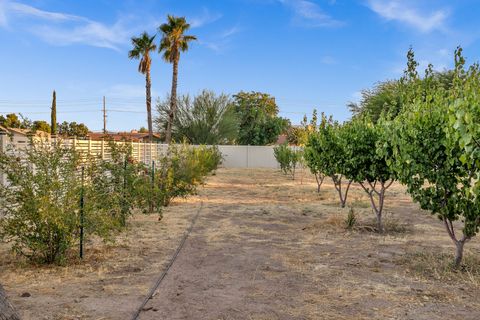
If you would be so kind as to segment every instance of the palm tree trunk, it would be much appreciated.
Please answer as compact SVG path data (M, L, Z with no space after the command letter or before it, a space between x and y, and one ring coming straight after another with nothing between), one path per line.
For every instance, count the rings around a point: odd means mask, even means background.
M149 142L151 143L153 140L153 128L152 123L151 102L151 83L150 70L147 70L146 75L146 98L147 116L149 136Z
M173 63L173 74L172 79L171 98L170 109L169 118L167 126L166 137L166 143L168 144L171 142L172 130L173 123L176 111L177 105L177 89L178 67L178 59L176 59Z
M4 291L2 286L0 284L0 320L18 320L20 319L18 315L12 306L7 299L5 291Z

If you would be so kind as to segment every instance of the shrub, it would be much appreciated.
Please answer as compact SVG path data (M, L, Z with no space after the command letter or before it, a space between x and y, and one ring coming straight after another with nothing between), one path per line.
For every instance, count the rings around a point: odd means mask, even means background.
M127 217L131 214L132 210L137 203L136 199L138 194L136 193L134 188L137 180L140 180L140 173L143 167L135 162L132 157L132 150L131 145L125 144L118 144L110 140L108 144L111 151L111 160L101 160L96 163L91 158L89 162L94 164L89 173L90 174L92 193L88 203L92 206L92 210L107 210L111 217L117 221L122 226L126 226Z
M61 141L51 144L43 141L30 144L29 148L22 150L13 149L0 154L0 169L7 175L7 181L5 185L0 184L0 207L4 210L5 218L0 220L0 238L13 244L13 250L17 253L35 261L50 263L58 263L64 260L67 252L73 245L78 238L79 214L79 204L82 185L79 170L81 164L79 154L72 149L62 146ZM112 225L109 216L104 215L104 211L85 210L85 226L88 231L107 238Z
M351 230L353 229L357 222L356 216L353 208L350 208L349 212L348 213L347 217L345 220L345 227L346 229Z
M279 164L281 169L285 175L291 174L293 179L295 178L295 171L298 164L302 158L302 151L298 150L294 150L285 143L274 148L274 155L276 159Z
M155 163L155 168L149 168L143 175L143 181L139 180L137 192L144 195L142 203L151 203L151 211L155 210L161 214L163 207L168 206L173 199L179 197L185 197L195 193L198 186L204 183L205 177L216 169L220 165L222 158L218 148L204 146L192 147L186 144L180 145L170 145L167 154L159 161Z

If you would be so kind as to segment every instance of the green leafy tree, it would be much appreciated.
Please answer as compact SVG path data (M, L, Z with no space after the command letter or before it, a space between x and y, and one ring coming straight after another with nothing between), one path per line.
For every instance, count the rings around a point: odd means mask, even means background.
M416 70L417 65L412 50L408 55L408 67L403 81L406 85L405 98L405 109L395 120L384 122L385 133L381 143L384 156L390 156L387 162L397 174L400 182L404 184L414 200L420 204L421 208L429 211L442 220L449 235L456 247L455 266L459 266L462 262L464 245L478 232L480 221L480 202L475 190L478 190L478 162L474 162L466 141L472 141L471 137L463 140L463 135L470 132L461 127L464 122L469 123L471 114L466 116L465 110L476 110L471 105L478 104L478 83L476 67L472 68L468 78L463 70L464 61L460 48L455 53L456 74L453 88L449 89L439 85L433 79L432 66L427 69L424 79L420 79ZM463 234L459 236L455 231L455 221L461 221Z
M378 121L382 114L389 117L394 118L401 110L403 106L401 91L401 83L398 81L386 81L384 82L380 82L371 89L362 90L361 93L362 97L359 103L355 103L351 102L348 106L354 117L361 117L366 118L375 123Z
M257 92L241 92L233 96L235 107L239 120L239 132L238 143L242 145L267 145L276 142L280 134L285 133L290 124L288 120L278 116L279 110L274 98L268 94Z
M165 61L172 63L173 67L172 84L171 92L170 96L171 100L170 110L166 133L166 143L170 143L171 139L171 134L177 106L177 90L178 68L180 57L180 53L188 51L190 42L198 39L194 36L184 34L189 30L190 26L184 17L177 17L169 15L167 17L168 21L160 26L158 30L162 35L159 48L159 52L163 52L163 57Z
M234 143L238 135L238 121L234 106L230 97L224 94L217 95L211 91L204 90L192 100L188 95L179 97L177 104L177 112L173 123L172 132L172 136L175 141L186 141L192 144L204 144L213 145ZM159 115L155 122L159 129L166 129L165 126L168 122L170 111L170 97L165 100L157 102L157 110Z
M295 126L291 126L287 131L287 140L290 144L298 146L305 146L308 140L308 136L312 133L317 131L318 126L317 122L318 120L317 111L318 110L314 109L312 114L312 118L309 123L306 115L305 115L299 127Z
M64 123L58 124L58 134L62 136L73 137L85 138L88 134L89 130L87 126L85 124L81 123L72 122L70 123L66 121L62 122Z
M359 183L364 190L369 196L372 208L376 216L377 224L377 231L384 232L382 217L386 190L390 187L394 180L394 175L391 169L387 164L386 157L377 152L377 145L380 140L380 136L381 132L372 123L361 119L357 119L350 122L341 127L339 132L344 151L344 155L347 160L342 162L341 172L351 181Z
M1 125L8 128L21 128L22 126L22 122L17 115L12 113L13 114L7 114L6 116L0 115L0 125Z
M154 41L156 36L150 36L147 32L143 32L140 37L132 37L131 41L132 43L133 49L129 51L128 55L130 59L139 59L140 61L138 68L138 72L145 75L146 87L146 98L147 118L149 137L149 141L152 142L153 140L153 127L152 123L151 100L151 78L150 74L151 66L152 61L150 56L150 52L155 51L157 47Z
M322 113L322 120L317 132L309 135L307 143L305 147L304 155L307 165L317 177L318 188L319 190L325 176L331 177L332 180L339 196L341 206L345 207L349 191L352 181L347 179L345 187L344 162L348 160L345 154L345 149L339 135L340 125L332 120L331 118L327 119Z
M34 121L32 125L31 130L34 132L38 131L42 131L48 133L52 132L51 131L51 128L49 124L45 121L41 120L37 121Z
M53 94L51 112L51 123L50 128L52 129L48 132L51 132L52 135L56 135L57 131L57 127L56 110L56 93L54 89Z

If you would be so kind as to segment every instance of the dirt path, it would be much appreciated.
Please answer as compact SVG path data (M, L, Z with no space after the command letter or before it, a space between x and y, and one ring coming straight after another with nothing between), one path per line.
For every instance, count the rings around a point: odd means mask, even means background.
M418 245L413 229L406 229L396 235L379 236L371 233L348 233L341 231L342 211L334 206L335 197L323 199L323 204L312 202L320 197L306 188L312 188L309 182L301 185L271 171L241 172L227 171L212 179L203 193L204 209L185 247L154 297L147 305L140 319L441 319L448 314L450 319L478 319L480 315L479 287L462 283L450 284L417 278L407 273L399 261L409 247ZM397 192L396 211L409 213L405 220L411 220L412 211L418 211L403 194ZM351 195L359 204L366 200L358 190ZM326 193L335 196L330 186L326 186ZM422 216L420 220L432 221L430 217ZM419 225L425 230L430 226Z

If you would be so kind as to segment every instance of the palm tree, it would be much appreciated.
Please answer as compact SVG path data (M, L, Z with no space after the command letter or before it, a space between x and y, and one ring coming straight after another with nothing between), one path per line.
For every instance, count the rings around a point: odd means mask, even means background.
M149 141L152 142L153 138L152 116L151 111L151 76L150 78L151 61L150 52L155 51L157 47L154 41L156 35L150 37L147 32L143 32L140 37L132 37L131 41L133 46L133 49L129 51L128 55L130 59L141 59L138 68L139 72L145 75L146 79L146 104L148 117L148 121Z
M171 142L171 134L173 122L175 116L177 105L177 88L178 66L180 56L180 52L186 52L189 47L189 42L198 39L194 36L183 34L190 28L190 24L187 23L185 17L176 17L169 15L167 16L168 22L161 25L158 29L162 34L162 38L160 42L159 53L163 52L163 58L168 62L173 64L173 68L172 85L170 99L170 110L165 139L167 144Z

